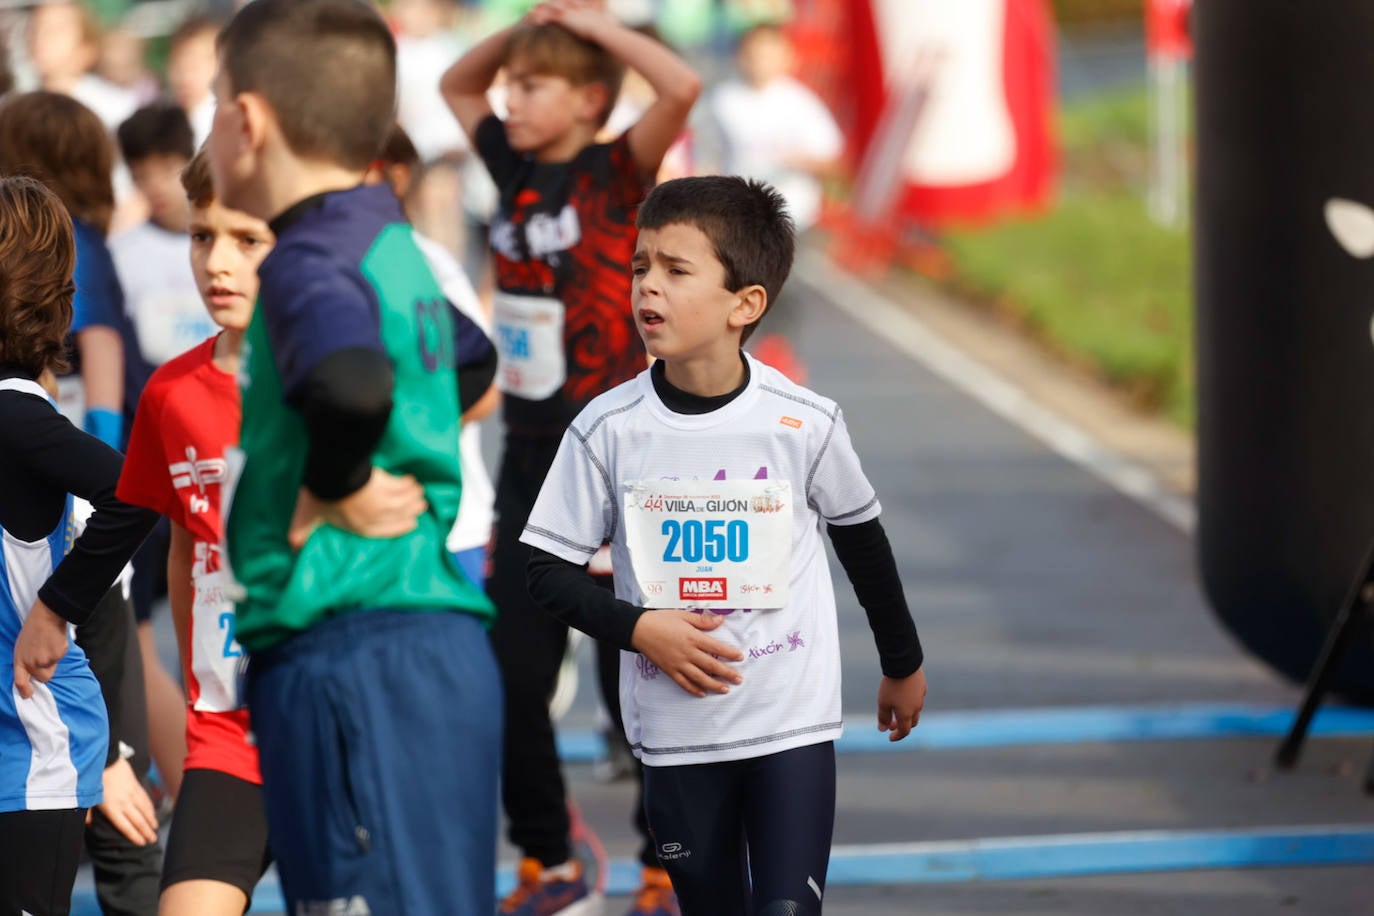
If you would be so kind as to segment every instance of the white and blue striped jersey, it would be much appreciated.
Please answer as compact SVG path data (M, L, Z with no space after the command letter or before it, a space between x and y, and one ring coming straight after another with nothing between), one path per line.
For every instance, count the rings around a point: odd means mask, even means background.
M25 618L43 585L70 549L75 535L72 518L72 499L69 494L58 525L46 538L27 542L0 528L0 691L0 812L89 807L101 801L101 776L106 758L109 730L106 710L98 683L80 647L72 640L52 679L46 683L34 682L34 696L22 700L14 687L13 648ZM39 385L24 379L0 379L0 391L47 397Z

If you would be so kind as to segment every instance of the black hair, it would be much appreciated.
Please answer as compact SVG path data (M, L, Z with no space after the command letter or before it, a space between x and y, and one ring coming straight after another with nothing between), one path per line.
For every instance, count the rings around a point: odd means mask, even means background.
M195 153L193 130L186 115L181 108L171 102L155 102L137 110L117 128L117 138L120 152L125 162L131 165L153 155L177 155L189 161Z
M694 226L706 236L725 271L725 286L733 292L755 284L763 287L768 298L765 312L776 300L790 272L795 254L795 228L781 193L765 182L734 176L703 176L670 180L654 188L638 210L637 229L657 229L674 223ZM744 328L743 340L748 338L757 323Z

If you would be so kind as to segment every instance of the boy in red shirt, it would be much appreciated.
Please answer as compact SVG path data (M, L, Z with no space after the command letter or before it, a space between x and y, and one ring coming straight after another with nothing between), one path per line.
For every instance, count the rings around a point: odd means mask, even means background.
M239 699L238 682L244 654L234 638L234 605L224 593L220 552L222 530L220 486L225 477L225 448L237 444L241 403L236 379L244 333L252 316L259 283L256 269L273 245L273 233L263 221L216 201L207 161L200 152L185 169L181 178L191 204L191 263L200 295L221 333L161 366L148 382L137 410L117 494L124 501L154 509L169 518L172 532L168 564L168 589L187 691L187 750L185 774L167 846L160 914L242 914L250 903L252 890L269 862L257 751L249 739L248 712Z

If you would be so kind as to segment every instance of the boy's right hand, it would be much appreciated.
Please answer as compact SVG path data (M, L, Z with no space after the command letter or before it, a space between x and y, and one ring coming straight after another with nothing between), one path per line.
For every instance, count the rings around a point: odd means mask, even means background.
M633 647L671 677L681 688L697 697L704 697L708 692L724 694L729 692L728 684L742 684L742 676L722 660L742 661L745 655L740 651L705 634L721 625L724 617L682 610L653 610L641 615L633 631L631 642Z
M423 488L413 476L394 476L374 466L367 484L339 501L321 501L304 488L300 490L294 516L288 531L288 541L293 549L301 549L313 531L323 522L365 537L381 539L399 537L415 529L418 517L428 509Z
M103 800L97 807L120 833L136 846L143 846L158 841L158 822L154 805L127 759L119 759L104 770L102 776L104 795Z

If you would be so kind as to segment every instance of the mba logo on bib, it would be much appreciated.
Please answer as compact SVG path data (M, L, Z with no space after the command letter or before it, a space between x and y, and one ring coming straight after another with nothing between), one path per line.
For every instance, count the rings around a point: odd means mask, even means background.
M724 601L727 596L726 579L722 577L711 577L707 578L679 578L679 600L719 600Z

